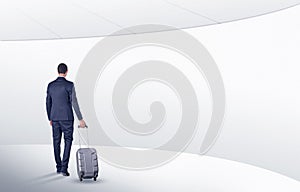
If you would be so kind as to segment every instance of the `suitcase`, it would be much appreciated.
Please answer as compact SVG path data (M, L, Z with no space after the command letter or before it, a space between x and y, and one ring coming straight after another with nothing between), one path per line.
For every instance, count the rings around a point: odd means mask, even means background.
M76 153L77 169L78 176L81 182L84 179L94 179L94 181L96 181L98 176L99 169L98 162L97 153L96 149L92 148L89 148L89 142L88 133L88 129L86 129L87 131L87 138L88 142L87 143L88 147L86 148L81 148L81 144L80 140L82 139L84 142L84 140L79 131L78 129L79 141L80 148L77 151ZM87 125L86 128L88 128Z
M94 179L94 181L96 181L98 176L98 162L96 149L92 148L81 148L77 150L76 156L77 164L77 168L78 176L81 182L84 179Z

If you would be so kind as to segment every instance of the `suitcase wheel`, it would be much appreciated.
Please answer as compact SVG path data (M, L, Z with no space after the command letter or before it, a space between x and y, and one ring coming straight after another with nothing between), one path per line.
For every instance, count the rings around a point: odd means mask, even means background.
M81 183L83 180L83 173L81 173L79 177Z

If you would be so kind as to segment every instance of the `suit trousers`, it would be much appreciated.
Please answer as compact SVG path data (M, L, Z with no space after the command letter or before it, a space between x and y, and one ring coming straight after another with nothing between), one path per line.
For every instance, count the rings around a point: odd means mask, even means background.
M73 133L74 129L73 124L74 126L74 121L72 120L64 120L62 121L52 121L53 144L54 149L54 153L56 164L57 171L63 172L67 172L70 155L73 138ZM60 152L61 154L61 141L62 135L63 134L65 143L64 148L63 158L61 160Z

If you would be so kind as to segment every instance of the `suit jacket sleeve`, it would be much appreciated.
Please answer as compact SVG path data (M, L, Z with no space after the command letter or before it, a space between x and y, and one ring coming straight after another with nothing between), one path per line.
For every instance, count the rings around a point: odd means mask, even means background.
M48 120L51 121L51 116L50 118L52 104L52 100L49 90L49 86L48 84L47 91L46 104L46 108L47 112Z
M78 120L82 120L83 118L81 113L80 110L76 94L75 87L76 86L73 86L72 93L72 105L78 119Z

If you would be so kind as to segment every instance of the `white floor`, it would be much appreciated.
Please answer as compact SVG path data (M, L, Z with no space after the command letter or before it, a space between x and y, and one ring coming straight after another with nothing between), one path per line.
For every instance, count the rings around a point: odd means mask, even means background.
M174 192L181 191L194 192L249 192L270 191L275 192L279 191L300 192L300 182L294 180L276 173L252 166L232 161L204 156L200 156L193 154L182 154L170 163L158 168L144 171L133 171L125 170L113 167L105 163L101 162L101 174L98 181L88 180L80 183L77 177L75 157L74 153L79 146L73 146L73 152L70 163L70 177L65 177L55 174L55 167L52 152L52 147L48 145L30 145L26 146L0 146L0 151L1 155L0 166L2 175L0 177L1 191L9 192L12 191L28 191L32 192L37 191L50 192L70 191L74 192L79 191L96 191L115 192L113 191L148 192L170 191Z

